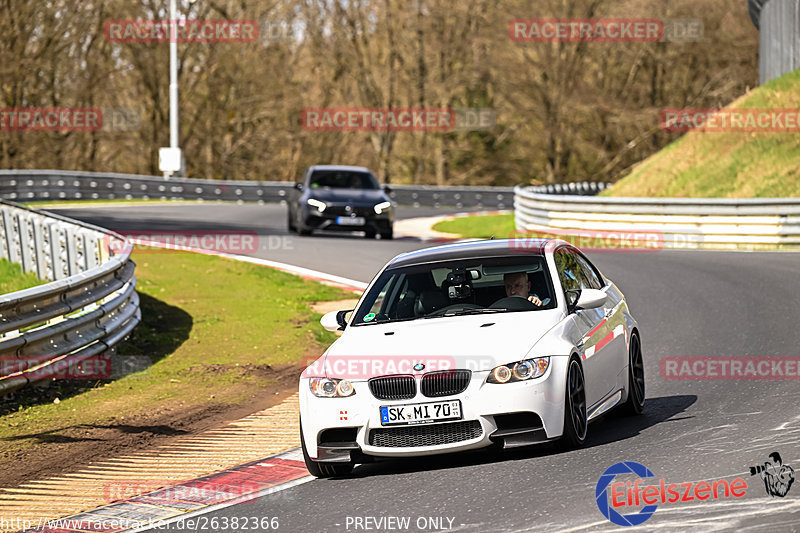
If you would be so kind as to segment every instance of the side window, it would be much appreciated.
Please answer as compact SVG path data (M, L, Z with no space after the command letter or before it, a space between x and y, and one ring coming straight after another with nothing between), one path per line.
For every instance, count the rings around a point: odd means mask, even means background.
M560 279L564 290L584 289L595 288L601 288L602 284L588 262L584 258L573 252L563 248L556 251L554 258L556 263Z
M604 285L604 282L591 263L584 257L580 255L576 255L577 262L579 263L582 272L587 280L589 285L589 286L585 288L602 289Z
M580 267L575 259L575 255L562 248L555 252L554 257L561 284L564 291L570 290L581 289L582 285L581 280L583 276L581 272Z

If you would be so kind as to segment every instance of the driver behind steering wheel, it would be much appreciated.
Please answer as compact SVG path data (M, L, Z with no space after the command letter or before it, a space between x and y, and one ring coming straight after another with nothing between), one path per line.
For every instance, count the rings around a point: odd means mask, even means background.
M526 272L506 273L503 278L507 297L516 296L524 298L531 302L537 306L542 306L543 302L536 294L530 294L531 285Z

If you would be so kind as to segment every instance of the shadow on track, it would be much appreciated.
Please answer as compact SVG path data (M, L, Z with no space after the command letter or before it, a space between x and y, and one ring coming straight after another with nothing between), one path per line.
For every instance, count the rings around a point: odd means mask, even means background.
M591 423L585 445L581 448L574 450L566 450L559 448L557 441L543 444L506 450L491 448L467 452L390 460L358 465L352 474L337 479L347 479L447 469L502 462L527 460L563 454L576 453L599 446L636 437L641 431L658 424L670 421L696 402L697 395L679 395L653 398L647 398L644 412L640 416L624 417L617 417L610 413ZM317 481L330 481L325 479Z

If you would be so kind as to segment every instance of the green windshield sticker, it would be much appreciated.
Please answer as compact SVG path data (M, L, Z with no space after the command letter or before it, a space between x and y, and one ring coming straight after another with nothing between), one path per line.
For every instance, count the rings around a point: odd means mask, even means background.
M376 315L374 314L376 313L370 313L366 315L365 316L363 319L364 322L368 322L374 319Z

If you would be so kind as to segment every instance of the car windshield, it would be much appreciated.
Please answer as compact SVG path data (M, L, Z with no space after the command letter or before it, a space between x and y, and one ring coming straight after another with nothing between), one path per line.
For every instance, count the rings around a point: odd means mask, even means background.
M318 170L313 172L309 182L310 188L360 189L375 190L379 189L379 185L375 177L371 174L367 172L335 170Z
M356 313L352 325L359 325L453 316L499 313L553 309L556 305L551 282L544 256L525 255L518 257L500 257L450 261L404 267L386 270L372 286Z

